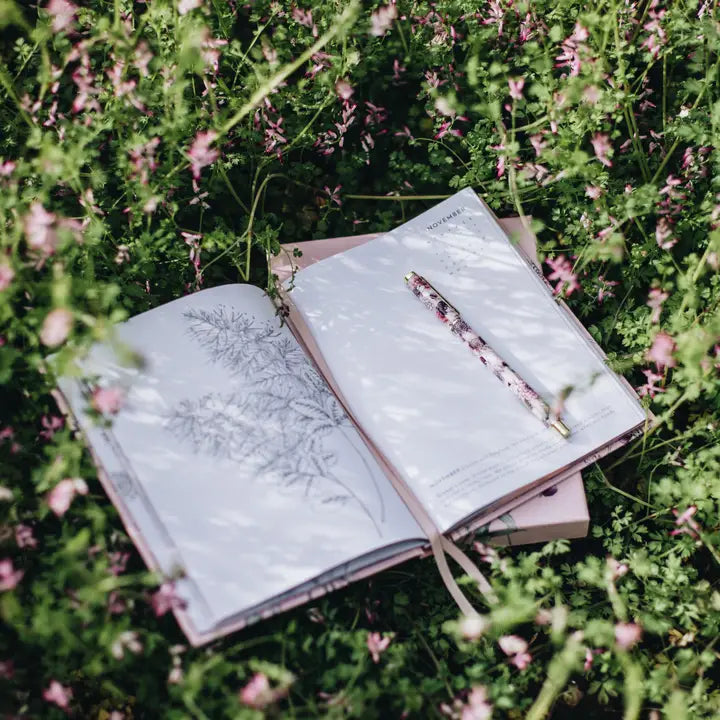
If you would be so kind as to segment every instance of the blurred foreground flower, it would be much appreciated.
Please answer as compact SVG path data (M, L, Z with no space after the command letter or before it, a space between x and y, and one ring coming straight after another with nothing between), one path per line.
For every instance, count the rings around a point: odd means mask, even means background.
M58 483L48 495L47 502L51 509L58 517L62 517L69 508L76 494L86 495L88 491L87 483L82 478L66 478Z

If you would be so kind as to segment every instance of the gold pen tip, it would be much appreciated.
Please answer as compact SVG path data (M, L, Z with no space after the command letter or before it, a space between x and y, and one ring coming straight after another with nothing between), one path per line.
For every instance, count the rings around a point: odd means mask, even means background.
M555 421L551 423L551 427L557 431L563 438L567 439L570 435L570 430L560 419L556 419Z
M409 282L413 275L415 275L414 271L409 271L404 277L405 282Z

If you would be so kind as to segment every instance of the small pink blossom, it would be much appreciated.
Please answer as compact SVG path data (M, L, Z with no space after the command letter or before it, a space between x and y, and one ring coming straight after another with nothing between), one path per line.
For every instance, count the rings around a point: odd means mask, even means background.
M56 704L59 707L63 709L67 709L73 696L72 690L68 687L65 687L55 680L53 680L50 684L48 688L43 691L43 698L48 702Z
M67 478L60 481L48 494L47 501L51 509L58 517L62 517L69 508L76 494L86 495L88 491L87 483L82 478Z
M50 255L54 251L57 244L57 236L55 230L55 225L57 218L55 214L47 212L40 202L36 201L31 204L29 211L24 218L24 230L29 247L43 252L43 254Z
M77 8L75 5L67 0L51 0L46 7L46 10L52 18L52 26L53 32L58 33L64 30L72 25L74 21Z
M254 675L243 689L238 694L240 701L247 706L256 709L262 709L268 705L275 702L285 696L288 691L288 686L284 684L274 688L271 687L268 677L263 673L259 672Z
M0 177L9 177L13 173L16 168L16 163L10 160L6 161L0 161Z
M654 325L659 322L664 302L668 299L669 294L663 291L659 288L652 288L649 293L647 304L652 310L651 321Z
M24 571L14 569L12 560L5 558L7 559L0 560L0 592L12 590L16 587L24 575Z
M672 337L667 332L662 331L657 333L650 348L645 355L646 359L655 363L660 370L667 367L675 367L677 363L672 354L675 350L676 346Z
M511 658L511 663L521 670L525 669L530 663L532 659L531 654L527 652L528 646L527 642L521 637L514 635L509 635L501 637L498 641L498 644L503 652Z
M633 647L640 639L642 635L642 629L637 623L616 623L615 630L615 638L617 646L623 650L627 650Z
M577 275L573 271L572 263L562 254L556 258L546 260L546 263L552 268L553 272L548 277L550 281L557 281L553 292L557 295L564 291L568 297L576 290L581 290Z
M372 632L368 634L367 642L367 646L374 663L378 663L380 659L380 655L387 649L391 641L391 637L387 636L383 637L379 632Z
M41 419L41 423L43 430L39 432L39 436L47 440L51 440L55 433L63 427L64 423L63 419L61 417L52 415L51 416L43 415Z
M476 640L483 635L488 628L490 624L487 618L480 615L467 615L462 618L459 624L459 631L462 637L467 640Z
M352 96L354 92L353 87L345 80L338 80L335 85L335 89L337 94L341 99L345 100L349 100Z
M487 691L483 686L474 686L468 697L467 702L461 709L460 720L489 720L492 716L493 706L488 702Z
M184 600L177 595L175 590L174 583L170 582L164 582L156 592L151 597L150 601L156 616L160 617L169 611L175 608L184 608L186 604Z
M119 660L123 658L126 650L133 654L140 654L143 650L143 646L138 637L137 631L125 631L120 633L111 646L111 653L115 659Z
M6 290L10 285L15 276L14 270L10 266L6 264L0 264L0 292Z
M525 81L523 78L518 78L512 79L512 78L508 80L509 90L510 96L514 99L519 100L523 98L523 94L522 92L524 87Z
M668 250L672 248L677 243L677 239L672 237L672 229L667 218L661 217L656 226L655 234L657 243L660 248Z
M40 333L40 339L42 343L49 347L55 347L63 343L67 338L72 328L74 319L72 314L69 310L62 308L58 308L49 312L44 321Z
M316 24L314 23L311 10L302 10L301 8L295 7L292 12L293 19L301 25L310 28L314 38L318 36L318 30Z
M15 539L19 548L28 548L33 549L37 547L37 541L33 534L32 527L21 523L15 527Z
M188 152L191 163L191 172L195 181L199 180L202 169L207 166L212 164L219 156L219 150L210 147L217 137L217 133L212 130L197 132L197 134Z
M98 387L92 392L91 406L98 412L104 415L112 415L117 413L123 406L125 396L123 389L116 387L112 387L102 388Z
M605 280L604 276L599 275L597 279L597 284L598 288L597 299L599 303L602 303L606 297L614 297L614 292L610 289L620 284L616 281L611 281Z
M642 397L648 395L652 398L654 398L655 394L665 392L665 389L654 384L663 380L663 375L656 373L649 369L647 369L642 371L646 378L646 383L636 388L638 393Z
M121 614L126 611L126 606L125 602L119 595L117 591L111 591L108 596L108 611L112 614L116 615Z
M371 18L371 25L370 34L377 37L383 36L392 25L397 16L397 9L395 5L390 5L386 6L382 6L372 13Z
M264 673L256 673L244 688L240 691L239 696L241 702L246 705L256 709L261 709L273 701L273 693L271 689L269 680Z
M334 190L331 190L328 185L324 187L324 191L328 196L330 202L334 203L338 206L342 206L342 202L339 195L342 185L337 185Z
M603 193L603 189L597 186L591 186L589 185L585 187L585 192L586 196L593 200L599 199Z
M594 649L586 648L584 665L584 669L586 672L590 670L593 664L595 655L602 654L603 651L600 649Z
M591 140L592 145L596 156L603 165L607 167L612 167L612 162L607 155L612 148L608 135L603 133L596 133Z
M675 523L678 527L669 534L675 536L682 534L687 534L695 539L699 538L700 527L693 518L697 510L697 506L691 504L686 510L679 514L675 508L672 511L676 518Z
M530 136L530 142L535 152L536 157L539 157L547 145L547 142L544 138L542 134L535 134Z
M168 675L168 679L167 680L168 684L181 684L184 679L184 674L179 658L173 658L173 666Z
M198 8L202 6L202 0L179 0L178 5L178 13L182 16L186 14L192 10Z

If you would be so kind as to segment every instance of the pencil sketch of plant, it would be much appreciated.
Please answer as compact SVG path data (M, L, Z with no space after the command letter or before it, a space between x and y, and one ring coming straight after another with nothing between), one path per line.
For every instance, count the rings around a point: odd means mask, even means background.
M260 322L245 314L221 305L211 310L192 310L185 313L189 333L204 349L212 362L223 366L233 376L243 380L243 392L213 392L198 398L181 401L167 417L166 427L177 439L191 443L194 452L241 462L254 476L263 478L285 491L296 492L304 498L327 506L352 504L372 521L380 537L385 519L385 508L375 471L366 457L367 453L345 412L323 379L308 360L294 338L271 321ZM374 488L374 499L369 501L354 491L333 469L339 459L331 446L340 440L358 457Z

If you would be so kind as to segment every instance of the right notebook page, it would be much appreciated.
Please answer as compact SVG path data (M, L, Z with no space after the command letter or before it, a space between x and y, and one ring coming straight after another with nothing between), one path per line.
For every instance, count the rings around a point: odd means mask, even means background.
M644 423L647 415L629 388L606 366L598 349L558 303L472 190L464 190L412 221L379 238L297 272L290 297L303 316L355 418L425 506L443 532L469 516L570 465ZM562 417L573 433L567 441L552 429L546 429L500 381L408 289L403 278L411 269L423 276L462 313L465 320L508 364L551 404L569 385L574 388L566 400Z

